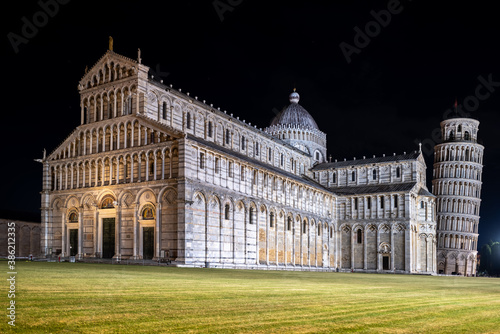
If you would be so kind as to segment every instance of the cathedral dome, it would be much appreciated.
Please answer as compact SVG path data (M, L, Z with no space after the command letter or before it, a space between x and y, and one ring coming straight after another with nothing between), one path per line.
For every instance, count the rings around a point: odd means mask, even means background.
M290 105L284 108L272 121L270 125L271 126L287 125L303 127L304 128L310 128L319 130L318 126L313 118L298 102L300 98L299 94L295 90L289 95Z

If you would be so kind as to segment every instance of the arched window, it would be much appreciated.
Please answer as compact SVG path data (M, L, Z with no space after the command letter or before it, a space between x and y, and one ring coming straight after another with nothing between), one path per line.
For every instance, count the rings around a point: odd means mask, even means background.
M255 155L258 156L259 154L259 144L257 141L255 144Z
M229 204L225 204L225 208L224 213L225 220L229 220L230 218L230 206Z
M132 96L129 95L127 98L126 103L125 114L128 115L132 114Z
M112 101L108 102L107 113L108 111L108 119L111 119L112 117L112 106L111 102Z
M454 140L454 131L451 131L449 135L449 140Z
M287 230L290 231L291 231L292 221L292 217L289 216L287 220Z
M200 169L204 169L204 153L200 153L200 162L199 160L200 165Z
M225 141L226 145L229 145L230 143L230 130L228 129L226 129L226 134L225 138L226 136Z
M307 221L304 220L303 223L303 234L307 233Z
M186 125L187 129L190 129L191 127L191 116L189 112L186 115Z
M320 236L321 236L321 224L318 224L317 229L317 235Z
M357 231L357 243L360 244L362 243L362 231L363 230L359 229Z
M420 206L421 209L425 208L424 207L424 201L421 201Z
M335 183L336 183L336 172L334 172L332 176L332 182Z
M245 150L246 145L244 144L246 144L245 141L245 137L243 136L241 136L241 149L244 150Z
M358 210L358 198L356 198L358 197L354 198L354 210Z
M466 140L470 140L470 135L468 131L465 131L464 135L464 139Z
M167 103L165 102L163 102L162 109L162 118L166 120L167 118Z
M99 121L100 117L100 112L99 107L100 106L96 105L95 112L95 120L98 121Z
M400 176L400 169L399 165L396 169L396 177L399 178Z
M367 200L367 209L370 210L371 208L371 197L368 197Z
M462 132L462 125L458 125L457 133L458 132Z
M212 123L210 120L208 123L208 137L210 137L211 139L213 130L212 127Z
M376 180L377 178L377 172L375 168L372 173L373 175L373 180Z
M270 212L269 221L269 227L271 227L271 229L274 225L274 212Z
M250 207L249 212L249 224L253 224L254 222L254 208L252 207Z
M356 179L356 172L354 171L352 171L351 176L352 181L354 182Z
M384 209L384 200L385 202L384 196L381 196L380 199L380 209Z

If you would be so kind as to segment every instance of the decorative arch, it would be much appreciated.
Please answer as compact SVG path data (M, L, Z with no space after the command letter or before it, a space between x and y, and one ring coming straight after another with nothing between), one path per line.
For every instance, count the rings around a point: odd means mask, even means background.
M155 220L156 218L156 211L154 206L152 203L148 203L144 205L143 205L140 211L140 216L142 220Z
M77 209L76 208L72 208L68 210L67 218L68 222L73 223L77 223L78 221L79 214Z
M116 201L114 197L110 194L106 194L100 201L99 208L102 209L110 209L115 207L115 203Z

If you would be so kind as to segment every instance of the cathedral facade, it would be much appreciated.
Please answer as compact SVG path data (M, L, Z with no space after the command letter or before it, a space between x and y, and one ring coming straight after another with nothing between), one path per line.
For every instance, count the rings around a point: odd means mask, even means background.
M81 124L52 152L42 159L43 171L41 250L46 255L75 256L80 259L94 258L171 260L174 265L228 268L415 273L437 274L437 235L436 198L426 187L426 167L421 151L395 155L334 162L327 160L326 137L312 117L299 103L300 95L294 91L289 96L290 104L281 111L267 128L263 129L207 104L196 97L154 79L139 57L134 60L108 50L94 66L83 75L78 87L81 98Z

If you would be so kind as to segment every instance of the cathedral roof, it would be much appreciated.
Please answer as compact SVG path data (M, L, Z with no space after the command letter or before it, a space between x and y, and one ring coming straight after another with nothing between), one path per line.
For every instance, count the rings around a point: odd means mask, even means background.
M191 134L187 134L186 137L191 140L195 141L206 146L242 160L253 164L263 169L264 170L268 170L281 175L288 178L293 179L306 184L315 188L322 189L320 190L328 191L328 189L319 183L312 179L304 175L297 175L274 166L263 162L261 160L249 157L243 154L219 145L213 142L207 141Z
M406 191L410 191L416 184L416 182L406 182L408 183L390 184L383 184L367 185L353 186L337 187L329 188L330 191L338 195L360 195L364 194L385 193Z
M301 127L317 129L319 130L318 126L313 118L298 102L300 98L299 94L295 90L289 95L290 105L284 108L272 121L270 125L271 126L288 125Z
M421 152L415 150L414 152L397 155L378 157L369 158L365 159L360 159L343 161L339 161L326 163L322 163L315 165L312 169L312 171L324 170L334 168L347 167L367 164L389 162L393 162L409 160L415 160L420 156Z

